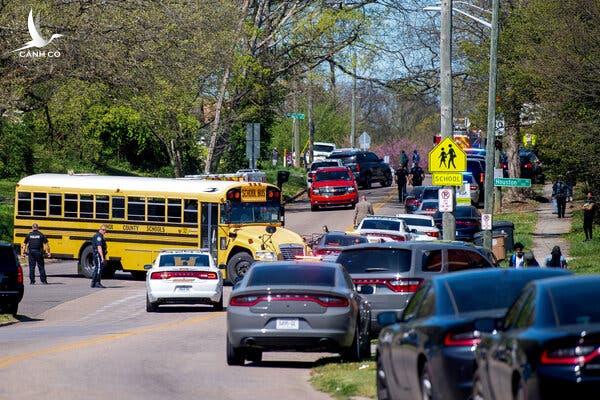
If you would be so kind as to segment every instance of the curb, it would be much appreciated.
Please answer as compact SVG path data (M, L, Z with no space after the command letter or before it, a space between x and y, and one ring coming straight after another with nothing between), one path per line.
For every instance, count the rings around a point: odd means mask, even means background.
M302 189L291 197L287 199L283 202L283 204L287 204L293 202L306 193L307 189Z

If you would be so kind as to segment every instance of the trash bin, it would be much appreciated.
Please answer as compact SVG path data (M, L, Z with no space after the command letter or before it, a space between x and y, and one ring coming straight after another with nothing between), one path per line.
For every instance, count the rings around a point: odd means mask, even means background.
M497 233L501 233L506 235L504 242L506 254L512 252L514 243L514 223L507 221L495 221L492 225L494 238Z
M506 246L506 241L507 235L502 233L498 233L494 232L492 240L492 251L497 260L500 261L506 259L506 253L507 255Z

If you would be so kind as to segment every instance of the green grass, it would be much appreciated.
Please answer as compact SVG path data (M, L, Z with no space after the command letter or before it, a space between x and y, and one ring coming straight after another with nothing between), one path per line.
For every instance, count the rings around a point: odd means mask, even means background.
M520 242L527 248L531 248L533 241L533 235L538 217L536 211L527 211L529 212L515 213L508 213L496 214L494 217L494 221L510 221L515 225L514 238L514 242Z
M319 366L312 369L310 382L316 389L329 394L335 398L340 400L347 399L357 396L371 398L376 398L376 384L375 380L376 368L374 360L371 360L353 363L340 362L340 358L336 357L330 357L319 360Z
M283 192L284 196L290 197L294 195L300 191L306 188L306 173L304 169L292 168L282 168L263 170L266 174L268 183L277 184L277 171L281 170L285 170L290 172L289 181L283 185Z
M16 321L15 319L12 315L8 314L0 314L0 326L4 324L11 323Z
M12 242L13 224L13 212L14 206L11 204L0 204L0 241Z
M582 211L578 210L573 213L571 232L565 236L570 244L570 255L573 259L569 261L569 268L577 273L600 273L600 230L596 224L593 233L594 237L593 241L583 242L585 235L583 231L583 222Z

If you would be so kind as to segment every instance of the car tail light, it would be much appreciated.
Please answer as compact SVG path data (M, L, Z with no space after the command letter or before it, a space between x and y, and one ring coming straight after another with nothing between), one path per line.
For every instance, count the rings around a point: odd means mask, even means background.
M160 272L152 272L150 279L160 279L183 278L211 279L210 280L219 278L215 272L197 271L164 271Z
M318 248L313 249L313 255L316 256L332 255L336 255L340 253L341 251L337 249L320 248L316 247Z
M388 238L394 241L406 241L406 240L405 236L401 235L388 234L380 233L375 233L377 234L370 235L368 236L377 237L383 237Z
M434 237L438 238L439 236L439 231L434 231L436 232L426 232L426 234L427 236Z
M470 185L470 190L477 190L478 188L478 186L476 185Z
M417 291L421 284L422 284L423 280L419 278L401 278L397 279L393 278L392 279L374 278L367 278L365 279L353 279L354 285L385 285L391 290L397 293L413 293Z
M251 307L261 302L273 302L277 301L298 302L311 302L316 303L323 307L349 307L349 300L343 297L320 295L292 294L274 294L272 295L261 295L239 296L233 297L228 305L233 306Z
M469 226L471 227L478 226L478 224L476 221L462 220L456 220L456 225L465 226Z
M360 164L356 164L355 167L356 172L360 172Z
M576 346L544 351L541 356L541 363L544 364L571 365L580 365L585 364L600 355L600 347L592 345L584 345L580 346Z
M419 201L417 199L413 198L410 198L406 200L406 205L417 206L419 205Z
M506 163L502 163L501 166L502 169L506 169L508 168L508 164Z
M480 183L484 183L485 179L485 175L482 171L482 173L480 173Z
M526 163L522 166L526 169L532 169L532 165L529 161L528 163Z
M455 333L451 332L447 334L444 338L444 345L451 347L469 347L474 346L479 344L481 340L479 331L470 331L468 332L463 332Z
M19 284L23 284L23 272L22 268L19 263L17 270L17 283Z

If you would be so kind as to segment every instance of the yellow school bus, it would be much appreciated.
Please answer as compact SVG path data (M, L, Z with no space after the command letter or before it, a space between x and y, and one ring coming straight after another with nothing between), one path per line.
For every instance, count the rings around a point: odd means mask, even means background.
M265 183L209 180L108 176L85 174L39 174L23 178L16 186L14 221L14 242L20 245L34 222L39 224L41 230L48 238L53 258L78 259L78 272L89 278L93 272L91 239L102 223L107 225L108 264L104 275L110 276L119 268L139 278L144 276L144 265L152 263L159 251L164 248L209 248L224 275L231 280L243 274L255 260L268 261L291 259L305 254L305 244L299 235L284 228L284 210L281 200L281 191L275 186Z

